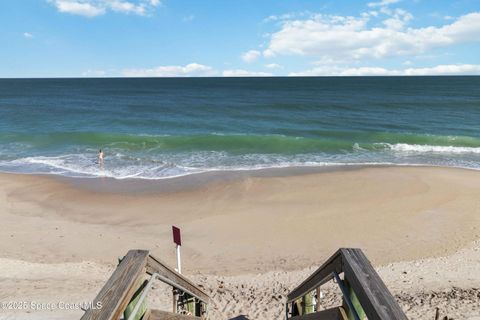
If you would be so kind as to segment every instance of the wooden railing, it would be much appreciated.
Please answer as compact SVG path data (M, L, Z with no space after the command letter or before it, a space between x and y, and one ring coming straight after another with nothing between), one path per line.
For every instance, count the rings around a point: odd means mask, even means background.
M130 250L121 261L118 266L92 303L92 307L86 311L80 320L119 320L122 316L126 320L154 320L161 319L182 320L206 318L207 305L210 298L205 292L186 278L144 250ZM286 306L286 318L294 320L307 320L348 319L361 320L366 318L370 320L407 320L405 315L366 257L360 249L340 249L331 257L316 271L296 288L288 294ZM160 280L174 288L179 297L176 304L174 313L149 309L146 305L145 297L155 278ZM342 291L343 301L342 306L325 310L313 310L311 302L308 298L315 291L319 292L321 286L331 280L335 280ZM179 314L181 310L188 311L191 315ZM145 279L150 275L150 280Z
M205 318L209 296L189 280L159 260L150 255L147 250L130 250L121 261L118 266L92 303L92 307L86 311L80 320L119 320L123 313L125 319L145 320L166 319L188 319ZM192 316L149 309L146 305L145 297L155 278L173 287L180 297L178 301L178 309L189 310ZM150 274L150 280L145 279Z
M366 257L360 249L342 248L331 257L316 271L296 288L288 294L286 306L286 318L295 320L351 319L360 320L366 318L370 320L404 320L408 319ZM319 288L330 280L335 280L341 289L343 298L343 305L338 307L320 311L307 306L307 297L315 291L320 292ZM343 279L339 278L343 272ZM319 294L316 299L320 299Z

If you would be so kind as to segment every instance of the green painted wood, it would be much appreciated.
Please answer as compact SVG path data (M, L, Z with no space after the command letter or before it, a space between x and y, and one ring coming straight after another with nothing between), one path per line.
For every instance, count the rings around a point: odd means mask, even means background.
M124 311L127 305L137 289L135 285L140 277L145 273L145 268L147 261L148 251L142 250L130 250L120 263L110 278L93 301L94 306L100 304L102 308L87 310L80 320L118 320Z
M185 293L179 297L178 305L180 309L186 310L185 311L189 314L197 316L201 315L196 313L196 305L195 298L190 295L186 293Z
M307 293L303 298L303 303L304 313L302 314L308 314L313 313L315 312L313 302L313 295L315 295L311 292L309 293Z
M357 296L347 280L343 280L344 284L348 291L348 295L357 314L361 320L363 320L367 318L365 312L362 307L360 301L359 301ZM348 308L348 307L343 306L346 311L347 316L349 320L354 320L354 317L352 312Z
M349 283L359 300L363 309L369 320L407 320L406 316L367 258L360 249L341 249L343 272L344 270L344 277Z
M139 279L136 286L138 289L133 296L131 300L127 306L124 312L124 319L129 319L129 318L140 299L141 295L144 290L146 285L147 285L148 281ZM134 320L141 320L143 316L147 310L147 304L146 300L143 300L139 309L137 313L134 318Z
M187 316L185 315L172 313L158 310L150 310L145 320L198 320L202 318L191 316Z
M304 315L296 316L289 319L293 320L337 320L341 319L340 309L337 307L317 312Z

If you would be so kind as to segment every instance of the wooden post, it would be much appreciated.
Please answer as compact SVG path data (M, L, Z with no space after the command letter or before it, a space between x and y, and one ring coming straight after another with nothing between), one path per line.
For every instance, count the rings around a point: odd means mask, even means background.
M173 309L172 311L173 313L177 313L177 300L178 296L176 292L177 292L175 288L172 289L173 299L173 304L172 309Z
M320 311L321 307L320 306L321 292L320 287L317 287L316 292L317 297L316 301L317 299L316 310L317 312Z
M303 314L310 314L315 312L314 308L313 307L313 298L314 293L312 292L308 292L303 298Z

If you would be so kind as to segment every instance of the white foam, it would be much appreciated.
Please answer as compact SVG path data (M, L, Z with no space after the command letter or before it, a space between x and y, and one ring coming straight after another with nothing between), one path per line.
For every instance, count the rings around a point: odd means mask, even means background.
M179 166L171 165L163 165L147 166L139 162L138 164L124 163L100 166L89 157L75 154L48 157L47 156L29 157L22 158L11 161L4 161L0 162L0 168L6 169L7 172L19 172L35 174L57 174L72 177L108 177L118 179L138 178L145 179L159 179L177 177L198 172L200 170L193 168L183 168Z
M99 166L96 162L95 149L88 152L75 153L53 156L34 156L21 158L13 160L8 159L0 160L0 171L36 174L52 174L83 178L108 177L121 180L132 178L153 180L166 179L214 171L243 171L260 170L274 168L352 166L372 166L407 165L418 166L422 165L456 167L475 169L480 169L478 156L480 148L462 147L447 147L437 146L381 143L376 151L369 151L354 145L354 152L338 154L319 153L286 155L274 154L250 154L234 155L221 151L173 153L125 154L120 150L116 149L110 150L104 166Z
M378 145L384 145L389 149L398 152L408 152L431 153L441 153L462 154L467 153L480 154L480 147L468 147L446 146L419 145L417 144L393 144L383 143Z

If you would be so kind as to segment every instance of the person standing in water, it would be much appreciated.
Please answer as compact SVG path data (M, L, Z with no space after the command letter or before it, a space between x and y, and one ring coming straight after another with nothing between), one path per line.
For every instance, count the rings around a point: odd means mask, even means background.
M103 166L104 162L104 154L101 148L98 153L98 163Z

